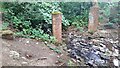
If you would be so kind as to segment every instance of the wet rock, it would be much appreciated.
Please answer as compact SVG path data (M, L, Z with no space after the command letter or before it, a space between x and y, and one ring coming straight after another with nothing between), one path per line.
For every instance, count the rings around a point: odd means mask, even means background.
M98 60L95 60L95 64L99 66L101 66L105 65L105 60L100 59L96 59Z
M81 45L85 46L89 45L88 44L80 42Z
M95 54L97 55L101 52L98 51L96 51Z
M105 61L100 58L99 55L98 55L93 52L94 53L91 52L87 54L87 61L88 59L87 63L91 65L97 64L95 65L101 65L105 63Z
M98 50L99 50L99 47L98 46L94 46L93 44L93 49Z
M89 60L87 63L87 64L92 65L94 64L94 60Z
M118 49L114 49L113 54L113 56L119 56L119 50Z
M79 60L79 61L76 62L79 62L80 60L81 58L84 59L85 63L86 61L86 64L94 66L95 65L99 65L99 66L103 65L107 65L108 61L110 60L110 56L113 56L114 53L114 56L117 56L118 52L117 48L115 51L115 48L110 50L111 49L107 47L110 47L107 45L109 45L108 43L113 39L108 39L110 38L106 39L100 38L101 39L96 38L98 39L94 38L93 40L93 38L89 40L85 38L81 37L77 37L77 36L73 38L72 38L70 42L69 40L69 44L67 46L69 50L69 53L70 57L75 58L73 59ZM116 44L117 42L113 43L112 42L110 46L113 47L112 43L113 44L117 45ZM102 33L106 34L108 32L103 31Z
M91 60L96 59L94 60L101 58L99 56L92 52L89 52L86 56Z
M106 45L105 45L101 43L100 42L100 46L106 48Z
M99 47L100 51L104 53L105 53L105 49L107 48Z
M105 53L101 53L99 54L101 58L105 60L109 60L110 58L111 57L104 54Z
M8 55L14 59L19 59L20 58L20 54L18 52L14 51L10 51L10 55Z
M76 54L75 50L71 50L70 54L69 55L70 57L75 58L76 58L77 52Z
M119 66L119 61L116 57L114 60L113 58L113 63L115 66Z
M101 41L99 40L93 39L91 40L95 43L99 43Z

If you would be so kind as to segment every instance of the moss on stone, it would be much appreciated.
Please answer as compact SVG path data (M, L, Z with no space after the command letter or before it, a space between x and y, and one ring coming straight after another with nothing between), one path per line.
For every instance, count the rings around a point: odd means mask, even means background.
M52 14L63 14L59 11L53 11Z
M0 31L1 34L4 35L8 35L11 34L9 35L15 34L10 30L2 30L4 31Z
M1 31L0 32L0 38L4 39L13 40L14 38L13 34L15 33L10 30L3 30Z

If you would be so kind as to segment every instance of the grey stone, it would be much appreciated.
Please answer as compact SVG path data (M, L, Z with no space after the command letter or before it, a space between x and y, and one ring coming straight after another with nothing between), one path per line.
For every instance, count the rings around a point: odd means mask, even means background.
M20 64L25 65L29 64L27 63L29 62L23 62Z
M14 51L10 51L10 55L8 55L14 59L19 59L20 58L20 54L18 52Z

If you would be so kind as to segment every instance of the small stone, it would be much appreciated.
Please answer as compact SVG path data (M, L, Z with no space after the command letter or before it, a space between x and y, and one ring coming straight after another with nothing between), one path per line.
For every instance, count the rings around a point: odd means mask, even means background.
M110 57L106 55L102 54L100 55L101 57L102 58L106 60L110 59Z
M91 60L87 62L88 64L93 65L94 64L94 60Z
M77 61L78 60L81 60L81 57L80 56L76 56Z
M105 52L105 49L103 47L99 47L99 48L101 52Z
M100 30L101 33L104 33L102 34L109 33L105 30Z
M73 39L73 42L77 42L77 39Z
M114 41L114 43L119 43L118 39L117 41Z
M105 61L101 59L96 59L95 62L97 65L101 65L105 64Z
M38 42L35 44L40 44Z
M25 65L29 64L27 63L29 62L23 62L20 64Z
M77 35L78 34L74 34L75 38Z
M111 56L112 56L112 52L108 50L108 51L105 52L104 55Z
M46 44L47 44L47 41L43 42Z
M58 58L60 58L59 54L57 57Z
M105 49L106 47L106 45L105 45L101 43L100 42L100 46L104 47Z
M30 41L26 41L27 45L29 42Z
M93 39L91 40L95 43L101 42L99 40Z
M94 53L98 55L99 53L99 51L97 51Z
M71 49L66 50L69 52L71 52Z
M29 59L33 58L33 54L25 53L25 58Z
M78 47L76 46L73 48L78 49Z
M21 57L22 59L27 60L27 58L23 57Z
M93 49L98 50L100 48L97 46L93 45Z
M77 41L76 45L80 45L79 41L78 43Z
M63 62L59 60L54 63L56 64L61 64Z
M14 59L19 59L20 55L18 52L14 51L10 51L10 55L8 55Z
M118 56L119 54L119 50L118 49L114 49L113 56Z
M113 63L115 66L119 66L119 60L117 59L113 59Z
M46 60L48 58L46 57L41 57L40 60Z
M76 62L76 60L72 58L70 59L74 62Z

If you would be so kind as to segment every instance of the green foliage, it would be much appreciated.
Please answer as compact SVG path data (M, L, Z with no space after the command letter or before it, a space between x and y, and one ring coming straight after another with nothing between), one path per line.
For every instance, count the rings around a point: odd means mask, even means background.
M63 3L63 2L60 4L62 8L62 11L66 19L69 19L67 20L71 23L69 24L76 26L78 28L82 27L87 26L88 22L88 19L89 9L92 5L92 3L90 2L78 2L77 3L75 2L76 3L72 2Z
M14 2L5 2L4 4L5 12L4 10L3 20L8 23L14 25L11 27L15 27L13 28L17 29L17 31L16 35L17 35L21 36L20 35L24 37L39 38L44 39L42 40L53 41L51 42L55 41L55 38L49 35L50 34L52 33L52 12L55 11L59 11L62 9L59 7L59 3L53 2L48 2L50 3L46 2L30 3L26 2L22 3ZM63 24L64 26L68 26L69 24L67 20L66 20L64 16L63 17Z
M29 38L42 39L42 40L52 42L52 43L56 42L56 40L54 36L50 36L49 34L46 34L42 31L44 30L38 29L24 29L24 30L20 32L16 32L16 36L20 36L24 37Z
M109 18L109 22L114 23L118 23L119 20L118 15L119 17L119 12L118 3L116 2L107 3L101 2L103 3L99 3L100 11L100 15L101 13L100 17L100 21L101 21L105 18L103 17Z
M2 25L2 29L1 27L0 30L4 30L8 28L9 24L9 23L4 22Z
M85 21L83 21L83 19L84 17L77 16L74 20L75 21L71 24L74 25L77 27L80 27L87 26L88 22L87 20Z

